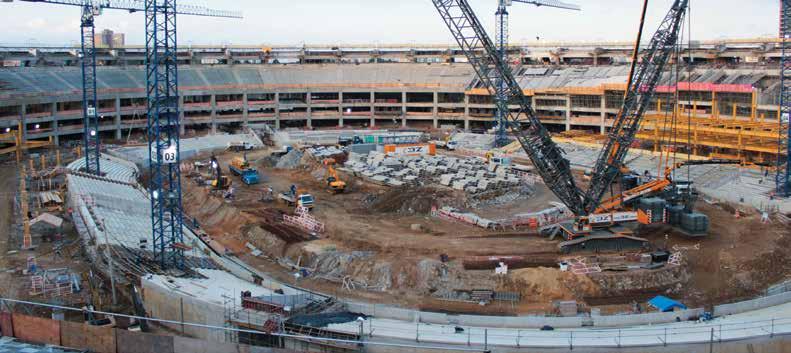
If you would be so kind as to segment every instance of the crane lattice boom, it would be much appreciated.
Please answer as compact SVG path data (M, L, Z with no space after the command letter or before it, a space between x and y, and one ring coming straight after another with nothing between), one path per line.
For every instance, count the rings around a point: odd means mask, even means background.
M596 209L603 195L620 172L620 167L632 142L643 114L650 103L656 86L676 43L688 0L676 0L651 41L642 61L636 69L626 95L623 106L609 135L609 141L597 160L590 189L586 192L577 187L570 169L570 163L563 155L563 151L553 142L549 133L541 123L510 69L466 0L433 0L434 5L471 64L480 80L495 95L500 79L506 87L507 101L496 100L497 109L508 112L508 122L517 140L529 157L536 170L553 193L577 216L586 216ZM507 109L509 104L519 104L519 111L515 113Z

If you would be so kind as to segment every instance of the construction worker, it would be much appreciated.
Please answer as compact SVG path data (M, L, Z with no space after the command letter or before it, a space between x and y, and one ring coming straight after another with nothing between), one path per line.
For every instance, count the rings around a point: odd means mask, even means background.
M297 193L297 188L295 184L292 184L290 188L290 192L292 196L296 197Z

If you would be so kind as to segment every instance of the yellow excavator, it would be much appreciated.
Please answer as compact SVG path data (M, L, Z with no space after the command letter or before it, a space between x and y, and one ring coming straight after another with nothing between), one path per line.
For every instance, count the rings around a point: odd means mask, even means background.
M218 161L215 156L211 156L211 167L214 171L215 177L211 182L212 189L217 190L226 190L230 188L232 184L232 182L228 176L222 174L222 170L220 165Z
M326 178L327 184L330 190L329 191L336 194L345 192L346 187L346 182L340 179L337 172L334 167L336 160L332 158L326 158L323 162L327 169Z

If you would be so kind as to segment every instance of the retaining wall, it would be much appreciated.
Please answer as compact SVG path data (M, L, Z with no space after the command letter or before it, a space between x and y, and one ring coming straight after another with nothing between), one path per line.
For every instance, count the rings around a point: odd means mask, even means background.
M725 304L715 306L713 312L713 316L722 316L747 312L791 302L791 292L787 292L778 294L735 303Z
M191 338L174 336L166 336L106 327L98 327L76 322L60 321L18 314L0 312L0 327L2 331L2 336L15 337L21 340L37 344L46 344L65 347L99 353L218 353L294 353L294 351L265 347L260 347L229 343L215 342Z
M225 311L223 306L208 302L154 285L143 277L141 281L143 302L149 316L161 319L187 322L218 326L222 327L225 323ZM225 332L192 326L183 326L176 324L165 324L172 329L193 337L220 342L225 342Z

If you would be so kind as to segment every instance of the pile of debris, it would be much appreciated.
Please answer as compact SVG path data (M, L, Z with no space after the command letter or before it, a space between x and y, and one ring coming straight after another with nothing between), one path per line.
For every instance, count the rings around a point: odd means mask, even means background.
M370 181L384 185L393 186L438 184L473 195L498 191L497 195L488 194L487 197L494 198L516 188L523 188L525 183L521 173L508 166L487 163L477 158L460 158L448 156L413 156L387 155L373 150L366 155L351 153L344 169Z
M287 153L280 158L275 165L275 168L282 169L294 169L298 168L300 164L303 157L304 153L296 149L292 149Z

